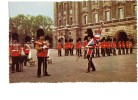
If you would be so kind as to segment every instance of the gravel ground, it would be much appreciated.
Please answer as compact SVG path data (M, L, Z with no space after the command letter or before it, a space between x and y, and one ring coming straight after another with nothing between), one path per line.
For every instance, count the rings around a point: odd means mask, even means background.
M85 59L82 57L81 56L77 63L76 61L77 57L76 55L72 56L66 56L58 57L57 54L57 50L53 49L50 50L50 58L52 58L53 62L53 64L48 64L48 73L52 76L47 77L43 76L41 78L37 78L37 67L36 50L32 49L32 56L35 58L36 62L35 66L33 67L28 66L24 66L24 70L23 72L9 73L9 79L10 83L30 82L34 83L45 82L51 83L64 82L137 82L137 66L136 68L137 61L137 57L136 50L138 49L134 49L134 53L132 54L122 55L103 57L97 58L93 58L93 62L96 68L96 71L94 72L86 73L87 69L87 59Z

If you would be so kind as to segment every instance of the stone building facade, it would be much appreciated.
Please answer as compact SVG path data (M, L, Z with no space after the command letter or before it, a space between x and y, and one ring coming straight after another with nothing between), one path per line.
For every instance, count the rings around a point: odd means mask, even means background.
M56 47L58 39L61 39L63 44L64 44L65 37L67 39L72 38L75 45L76 43L76 39L78 38L82 38L82 42L86 32L87 28L92 28L94 35L95 33L101 25L101 22L104 22L104 24L102 32L102 37L105 37L109 35L109 36L114 37L123 32L124 33L130 38L133 38L136 44L137 32L136 30L137 26L137 4L136 0L132 1L100 1L96 0L98 1L68 1L58 2L54 2L54 20L53 39L53 46Z

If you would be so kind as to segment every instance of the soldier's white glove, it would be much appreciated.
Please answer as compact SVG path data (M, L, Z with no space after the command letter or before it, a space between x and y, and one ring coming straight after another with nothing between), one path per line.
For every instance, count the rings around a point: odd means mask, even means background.
M45 45L41 48L46 49L48 47Z

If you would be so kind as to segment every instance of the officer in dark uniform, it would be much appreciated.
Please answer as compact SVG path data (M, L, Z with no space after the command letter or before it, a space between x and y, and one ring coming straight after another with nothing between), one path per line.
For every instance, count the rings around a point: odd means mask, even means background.
M38 29L37 32L37 37L38 39L35 43L35 48L37 51L38 64L37 75L39 79L41 76L41 66L43 62L43 66L44 76L50 76L47 71L47 60L48 54L49 42L45 41L44 40L44 30L42 29Z

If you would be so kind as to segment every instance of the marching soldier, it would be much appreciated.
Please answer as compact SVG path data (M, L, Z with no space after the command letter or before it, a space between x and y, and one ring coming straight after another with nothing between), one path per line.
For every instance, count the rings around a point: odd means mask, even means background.
M58 45L57 46L58 52L58 56L63 56L61 54L62 52L61 51L62 47L61 40L58 40Z
M35 42L35 48L37 51L38 65L37 73L37 77L40 78L41 76L41 66L43 62L43 66L44 70L43 69L44 73L44 76L50 76L47 71L47 61L48 53L49 43L46 41L44 41L44 30L42 29L38 29L37 32L37 36L38 40Z
M30 46L30 42L31 38L28 36L26 36L25 39L26 44L24 45L25 57L24 65L26 66L26 65L28 58L29 53L31 48Z
M19 58L21 50L20 45L18 42L18 33L13 33L12 36L12 43L11 43L9 48L10 50L10 55L12 59L11 73L12 72L13 74L15 70L14 66L16 65L16 72L20 72L19 67Z
M91 70L92 67L92 71L96 71L96 69L93 63L92 59L92 55L93 51L92 46L87 46L88 50L87 48L87 52L88 66L87 72L88 74ZM91 29L87 29L88 35L88 39L90 42L93 36L92 30Z
M118 41L118 55L121 55L121 41Z
M104 58L105 55L105 37L103 37L101 41L101 53Z

